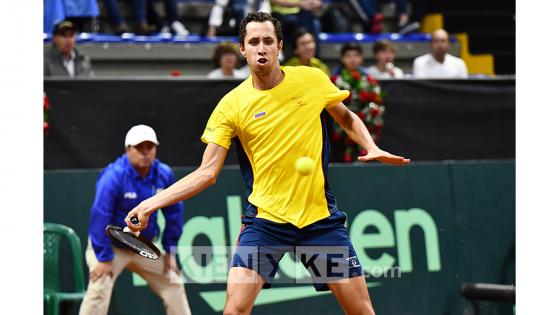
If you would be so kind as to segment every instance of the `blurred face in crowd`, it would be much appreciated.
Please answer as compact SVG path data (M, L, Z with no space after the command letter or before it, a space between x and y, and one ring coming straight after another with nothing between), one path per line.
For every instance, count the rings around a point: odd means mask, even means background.
M378 64L382 64L385 65L385 64L394 62L395 57L395 53L390 49L379 50L375 55L375 59L376 58Z
M283 42L278 40L275 33L274 25L269 21L263 22L249 22L246 26L246 36L245 34L243 45L240 45L240 50L244 57L245 57L250 68L253 73L259 75L267 75L271 73L274 68L279 66L278 56L282 48Z
M305 33L297 39L296 43L296 47L294 51L299 58L303 60L309 60L315 56L316 48L316 43L311 33Z
M432 37L431 44L431 51L433 56L437 59L443 59L445 54L449 51L449 38L448 33L444 30L440 29L433 32Z
M354 71L360 69L358 68L362 65L363 59L362 55L359 51L353 50L347 50L341 58L342 66L343 64L344 68L350 71Z
M236 67L237 63L237 55L234 53L224 53L220 58L220 68L224 71L231 72Z
M157 148L155 144L149 141L144 141L135 146L130 146L126 147L126 151L128 159L132 166L143 176L147 175L147 171L148 172L151 165L154 161L156 157Z
M68 30L58 34L56 34L53 39L54 44L58 47L62 54L66 55L70 55L73 49L75 48L76 44L76 37L74 32L70 30Z

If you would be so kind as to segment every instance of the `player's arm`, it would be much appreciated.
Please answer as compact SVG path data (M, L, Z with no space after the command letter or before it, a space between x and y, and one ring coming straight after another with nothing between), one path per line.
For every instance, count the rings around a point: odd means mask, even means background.
M352 140L367 150L367 154L363 156L359 156L357 160L366 162L367 161L377 160L383 163L395 165L405 165L410 163L410 160L400 156L397 156L382 150L375 144L368 130L360 118L346 107L342 102L336 105L327 109L329 113L333 118L349 136Z
M190 198L207 188L215 183L224 163L228 149L213 143L209 143L204 152L201 165L194 171L159 193L143 201L136 207L129 212L125 220L128 226L131 230L136 232L145 229L150 215L158 209L169 206L170 205ZM137 216L140 222L137 226L130 222L131 216Z

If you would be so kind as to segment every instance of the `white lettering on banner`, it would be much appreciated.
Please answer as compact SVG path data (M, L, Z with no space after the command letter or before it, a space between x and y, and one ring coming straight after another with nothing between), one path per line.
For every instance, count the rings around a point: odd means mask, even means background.
M412 257L412 244L410 234L413 227L420 229L424 235L425 256L428 272L438 272L442 270L439 238L437 224L428 211L418 208L405 209L397 209L392 212L394 219L392 223L383 212L372 209L366 209L356 212L354 218L347 228L359 261L349 256L348 265L356 265L360 264L367 277L383 277L387 272L397 270L400 279L400 274L413 272L413 259L422 259L422 256ZM227 279L227 274L230 256L235 249L237 238L241 225L240 219L242 212L242 200L240 196L227 196L227 212L222 216L195 216L188 219L183 226L183 233L179 241L177 253L183 267L182 280L191 283L225 283ZM278 265L279 271L276 275L276 279L281 275L298 282L308 277L308 272L299 260L291 255L285 255ZM204 237L209 243L204 253L195 253L195 238ZM367 253L370 249L378 249L378 254L374 257ZM193 257L204 257L200 262ZM371 232L369 226L376 228ZM159 229L163 229L162 221ZM396 255L391 254L396 250Z
M437 272L441 270L440 247L436 223L428 212L419 208L412 208L407 210L395 210L393 214L395 218L393 225L382 212L372 209L365 209L358 212L348 228L349 234L361 265L365 273L375 277L382 276L386 270L390 270L396 266L404 273L413 272L413 264L411 252L411 240L409 235L412 227L418 227L425 234L426 258L429 272ZM223 216L208 217L204 216L196 216L191 218L185 223L182 236L177 247L182 248L178 252L180 260L186 262L185 274L189 277L191 282L205 283L220 282L227 280L227 258L236 247L236 242L240 227L240 217L242 213L242 199L238 196L227 196L227 218ZM307 277L307 272L299 260L287 254L279 263L279 269L286 277L297 280ZM209 247L214 249L205 254L210 260L200 263L193 259L194 239L202 235L210 242ZM366 251L370 249L377 249L382 250L378 257L370 257ZM352 265L358 265L358 260L351 256L347 262ZM376 227L376 232L365 231L368 226ZM397 257L389 253L391 249L397 249ZM227 230L229 230L229 248L226 243ZM221 269L224 265L226 270Z

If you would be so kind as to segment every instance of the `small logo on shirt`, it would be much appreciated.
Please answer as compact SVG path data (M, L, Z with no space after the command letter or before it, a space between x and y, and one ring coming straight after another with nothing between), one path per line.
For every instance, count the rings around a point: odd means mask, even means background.
M298 106L302 106L308 103L303 100L303 96L296 96L298 97L293 97L292 100L295 101Z
M134 192L125 192L124 195L124 199L135 199L137 198L137 194Z
M262 111L263 112L260 112L254 115L255 120L257 118L258 118L262 117L266 115L266 112Z

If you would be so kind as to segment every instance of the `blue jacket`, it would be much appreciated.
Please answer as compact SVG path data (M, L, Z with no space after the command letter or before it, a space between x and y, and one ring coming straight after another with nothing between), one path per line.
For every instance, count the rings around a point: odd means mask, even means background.
M170 167L156 159L153 163L146 178L141 178L129 161L125 153L117 160L105 167L97 178L95 199L91 211L89 235L98 261L109 261L113 259L113 252L110 239L105 233L105 229L108 224L126 227L124 219L129 212L142 201L173 184L175 180ZM183 217L182 219L183 203L179 202L161 210L166 220L165 227L162 238L162 243L165 251L169 252L171 246L176 246L182 233ZM157 223L157 212L150 216L148 227L140 233L148 239L154 240L158 237L160 232Z

